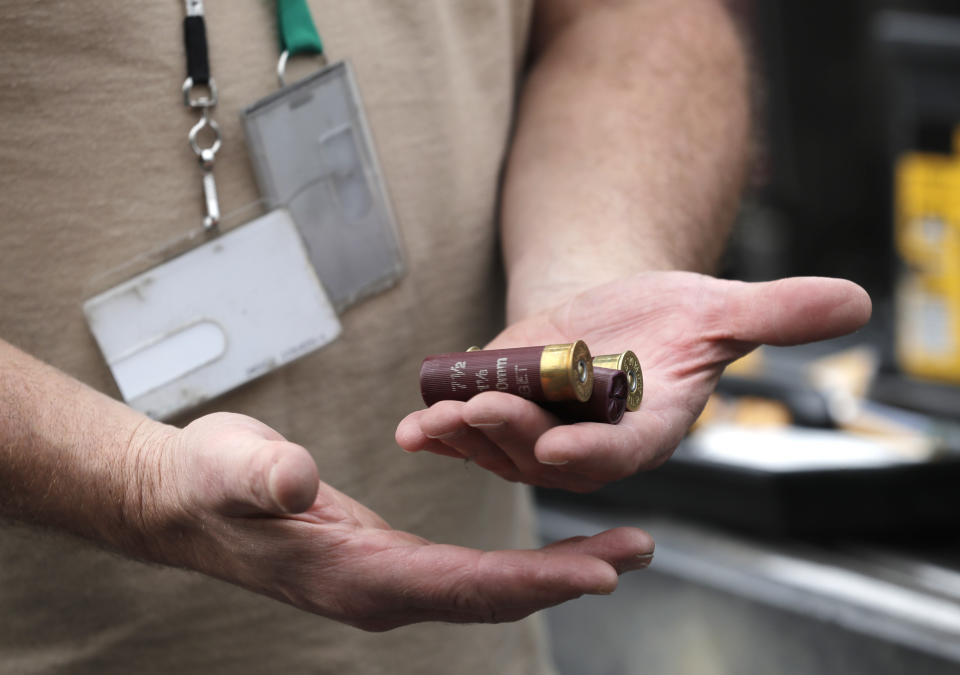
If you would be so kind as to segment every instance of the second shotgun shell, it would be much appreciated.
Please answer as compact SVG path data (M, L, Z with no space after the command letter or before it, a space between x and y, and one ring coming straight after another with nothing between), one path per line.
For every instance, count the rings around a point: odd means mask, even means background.
M628 350L618 354L597 356L593 358L593 365L598 368L609 368L623 371L627 375L628 391L626 409L633 412L639 408L643 393L643 380L640 362L634 352Z
M625 414L629 388L627 375L622 370L595 367L593 390L590 399L585 402L567 402L552 404L545 406L563 420L573 422L588 421L618 424Z
M501 391L539 402L588 401L593 387L593 367L590 353L584 342L579 339L576 343L530 347L447 353L428 356L421 365L420 377L421 395L428 406L440 400L456 400L465 401L484 391Z

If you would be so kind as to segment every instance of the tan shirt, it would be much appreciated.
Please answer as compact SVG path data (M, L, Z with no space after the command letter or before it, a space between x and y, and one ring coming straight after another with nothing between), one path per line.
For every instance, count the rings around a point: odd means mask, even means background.
M499 169L504 156L529 22L530 3L509 0L314 0L311 8L330 57L352 59L396 212L409 271L398 287L346 312L341 340L195 411L227 410L251 414L313 451L323 479L382 514L392 525L438 541L488 548L533 546L529 493L454 459L401 453L392 440L400 417L419 406L417 368L424 354L463 348L491 337L502 320L502 282L494 223ZM189 231L202 217L200 173L185 137L197 114L184 108L179 93L185 70L181 30L182 1L0 2L0 336L102 391L119 396L80 311L92 278ZM529 673L544 668L537 622L490 626L421 625L370 635L199 575L127 561L81 542L19 526L0 529L0 672L128 672ZM226 139L215 168L222 208L229 212L258 198L238 119L240 109L274 90L277 51L271 0L208 0L206 9L212 69L221 93L216 115ZM288 69L288 80L313 67L305 59Z

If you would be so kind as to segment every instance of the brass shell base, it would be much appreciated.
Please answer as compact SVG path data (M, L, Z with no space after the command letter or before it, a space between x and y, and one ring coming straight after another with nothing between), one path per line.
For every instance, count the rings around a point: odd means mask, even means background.
M643 379L641 366L638 358L633 351L628 350L618 354L597 356L593 358L593 366L598 367L622 370L627 376L629 387L626 406L628 411L634 411L638 409L641 403L643 392Z
M593 386L593 362L587 346L581 339L574 343L546 346L541 354L540 369L540 377L545 397L551 401L576 400L582 402L589 400Z

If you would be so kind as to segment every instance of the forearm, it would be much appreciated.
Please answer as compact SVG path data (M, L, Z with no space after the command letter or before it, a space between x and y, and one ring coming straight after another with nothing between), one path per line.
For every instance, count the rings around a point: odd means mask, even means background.
M174 429L152 421L113 399L101 394L0 340L0 514L4 517L62 529L138 555L140 547L137 532L145 515L141 490L148 467L157 465L150 455L153 442Z
M577 2L565 17L560 0L550 0L538 6L532 68L522 93L515 137L505 175L501 219L508 284L508 318L511 322L553 305L586 288L644 270L679 269L710 271L720 254L742 188L749 149L749 107L746 59L731 19L717 0L645 0L640 2L602 3L588 11Z

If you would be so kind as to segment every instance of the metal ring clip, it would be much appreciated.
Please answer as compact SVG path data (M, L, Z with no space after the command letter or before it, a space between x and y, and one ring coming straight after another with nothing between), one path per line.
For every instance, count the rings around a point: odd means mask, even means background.
M193 108L200 108L205 109L215 107L218 100L218 95L216 85L214 79L210 78L208 82L209 96L199 96L195 99L190 96L195 85L191 77L187 77L182 86L184 105Z
M221 146L222 140L222 135L219 126L214 119L207 114L207 110L204 108L204 113L200 120L189 130L188 139L191 147L198 157L202 158L205 154L214 156ZM200 147L198 140L198 135L205 127L209 127L214 134L214 140L211 146L207 148Z
M289 56L289 50L284 50L280 55L277 66L277 74L280 87L285 87L285 72L286 66Z
M284 50L280 55L277 66L277 77L281 88L286 86L285 77L285 72L287 63L291 55L288 50ZM328 62L325 54L321 52L318 55L320 62L320 69L326 66Z

